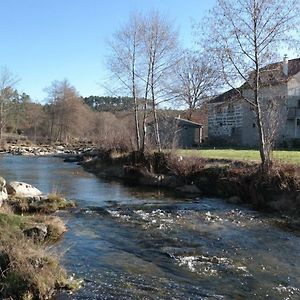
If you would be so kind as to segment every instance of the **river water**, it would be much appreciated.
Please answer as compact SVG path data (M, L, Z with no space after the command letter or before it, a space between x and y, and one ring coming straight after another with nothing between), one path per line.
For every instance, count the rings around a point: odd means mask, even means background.
M1 156L0 161L1 175L8 180L18 180L28 182L46 193L58 191L77 202L78 208L73 211L60 213L61 217L66 221L69 230L55 247L68 271L85 280L84 288L72 295L63 293L56 296L55 300L82 299L300 299L300 223L286 224L281 219L255 212L247 208L226 203L223 199L205 198L192 199L157 190L126 187L117 182L107 182L84 171L78 165L65 163L57 158L39 158L12 156Z

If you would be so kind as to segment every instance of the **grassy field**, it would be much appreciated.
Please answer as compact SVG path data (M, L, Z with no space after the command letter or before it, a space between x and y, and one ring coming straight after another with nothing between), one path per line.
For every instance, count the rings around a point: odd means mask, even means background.
M255 150L244 150L222 149L203 149L199 150L178 150L177 153L178 155L187 156L198 156L206 158L226 159L235 160L244 160L258 162L260 161L259 151ZM274 151L274 159L283 163L300 165L300 151L285 151Z

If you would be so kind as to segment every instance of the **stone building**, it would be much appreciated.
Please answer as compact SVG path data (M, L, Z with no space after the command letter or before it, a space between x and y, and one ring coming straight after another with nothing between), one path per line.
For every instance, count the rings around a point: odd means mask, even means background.
M190 148L199 147L201 144L203 140L203 126L202 124L178 117L177 119L176 117L177 128L175 136L176 141L176 145L178 148L182 148L186 149Z
M261 70L261 80L260 97L266 117L265 119L271 122L277 122L276 142L281 144L284 143L291 143L300 139L300 58L289 60L285 56L284 61L268 65ZM242 98L241 93L246 99L251 99L251 95L254 92L248 88L246 83L238 89L232 89L212 99L208 105L208 137L210 144L217 145L229 145L247 147L253 147L257 146L259 141L256 120L253 106ZM276 104L268 106L271 102Z

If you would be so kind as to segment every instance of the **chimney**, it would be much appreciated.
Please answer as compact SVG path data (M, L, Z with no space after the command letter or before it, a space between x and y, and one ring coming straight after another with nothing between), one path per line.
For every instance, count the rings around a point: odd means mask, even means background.
M283 60L283 72L285 76L288 76L288 58L287 54L285 54Z

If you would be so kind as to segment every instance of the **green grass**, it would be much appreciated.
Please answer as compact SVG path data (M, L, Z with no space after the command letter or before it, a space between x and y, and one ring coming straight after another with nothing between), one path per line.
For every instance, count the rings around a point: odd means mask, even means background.
M192 156L208 158L220 159L239 160L243 160L257 162L261 161L260 160L259 150L244 150L222 149L202 149L200 150L177 150L177 155L188 156ZM274 151L274 159L283 163L290 164L300 165L300 151L285 151Z

